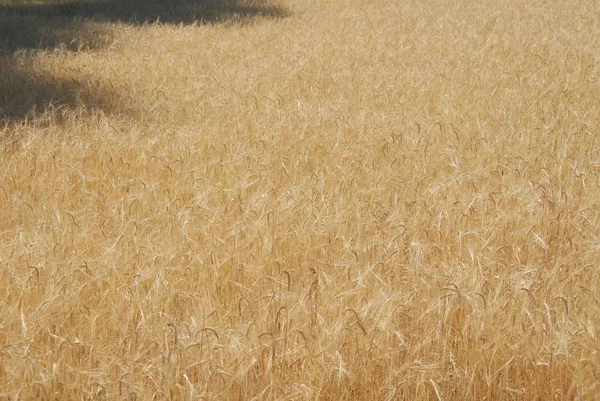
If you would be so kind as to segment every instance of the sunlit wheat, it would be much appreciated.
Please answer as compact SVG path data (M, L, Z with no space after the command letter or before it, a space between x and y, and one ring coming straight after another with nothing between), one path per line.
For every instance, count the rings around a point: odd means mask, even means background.
M0 26L0 119L0 400L595 400L600 389L599 283L600 238L600 3L593 1L484 1L280 0L276 14L264 3L231 1L226 12L195 22L171 12L169 22L149 23L111 13L75 16L37 41ZM22 12L22 24L43 18Z

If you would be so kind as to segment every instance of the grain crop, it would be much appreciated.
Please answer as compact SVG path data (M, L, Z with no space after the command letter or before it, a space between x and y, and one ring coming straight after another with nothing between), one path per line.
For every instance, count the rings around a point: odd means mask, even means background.
M600 2L588 0L301 0L243 1L205 0L81 2L0 0L0 400L595 400L600 391Z

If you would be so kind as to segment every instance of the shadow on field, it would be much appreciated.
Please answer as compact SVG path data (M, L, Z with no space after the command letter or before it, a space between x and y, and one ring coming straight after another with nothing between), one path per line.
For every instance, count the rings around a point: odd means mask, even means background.
M82 48L97 48L105 45L109 35L105 22L120 22L136 25L157 22L165 24L191 24L218 23L232 21L242 21L257 17L270 18L286 17L287 12L284 8L267 3L266 0L84 0L67 2L58 0L49 0L33 3L27 0L0 0L0 51L12 51L22 49L50 49L59 46L65 46L73 51Z
M33 119L46 111L51 111L55 120L59 122L65 111L76 109L86 112L96 110L109 114L115 113L135 115L135 106L128 103L128 97L119 95L119 91L95 78L80 74L57 73L39 65L32 56L0 57L0 127L12 121L16 122L26 118Z
M19 51L32 50L52 50L58 48L74 51L100 49L109 45L112 41L111 27L101 23L79 19L66 19L55 17L45 17L33 14L31 16L5 13L0 6L0 55Z
M44 69L35 65L35 51L61 49L69 51L97 50L107 47L113 42L111 23L124 23L136 26L151 23L186 25L229 22L242 22L255 18L279 18L288 15L285 9L272 5L265 0L81 0L77 1L49 0L36 1L28 0L0 0L0 124L24 118L34 110L41 111L48 109L81 106L115 112L122 104L115 93L97 87L93 80L64 78L69 74L44 74Z

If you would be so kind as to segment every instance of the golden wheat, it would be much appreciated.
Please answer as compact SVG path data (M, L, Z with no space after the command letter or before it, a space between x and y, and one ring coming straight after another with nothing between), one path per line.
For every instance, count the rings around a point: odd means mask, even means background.
M244 12L259 3L240 3L210 23L192 22L145 23L126 18L76 16L59 27L53 17L21 12L5 18L46 27L38 41L5 28L4 53L0 55L0 301L0 399L15 400L511 400L594 400L600 390L600 277L600 3L593 1L425 1L282 0L271 17L264 3L260 12Z

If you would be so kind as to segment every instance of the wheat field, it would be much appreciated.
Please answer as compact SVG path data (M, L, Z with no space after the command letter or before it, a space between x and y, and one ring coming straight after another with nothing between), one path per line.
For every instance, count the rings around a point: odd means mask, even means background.
M600 2L588 0L396 0L177 1L177 6L87 3L68 16L57 2L2 1L0 8L0 400L595 400L600 390Z

